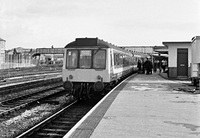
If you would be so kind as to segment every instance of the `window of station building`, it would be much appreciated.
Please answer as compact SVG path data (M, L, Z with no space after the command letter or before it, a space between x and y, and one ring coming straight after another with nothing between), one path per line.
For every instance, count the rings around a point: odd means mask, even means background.
M98 69L105 69L106 65L106 51L104 50L94 50L93 64L93 68Z
M80 58L79 65L80 63L80 68L91 68L91 58L92 60L91 56L92 56L91 52L92 54L91 50L80 50Z
M76 50L68 50L67 53L67 61L66 68L77 68L78 55L78 51Z

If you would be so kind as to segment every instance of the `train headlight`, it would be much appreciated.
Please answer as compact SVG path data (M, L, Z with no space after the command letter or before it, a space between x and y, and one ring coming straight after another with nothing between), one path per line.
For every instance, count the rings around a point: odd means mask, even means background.
M72 82L68 81L65 81L63 84L64 89L68 91L72 89L73 87L73 86Z
M71 75L69 75L69 79L73 79L73 76Z
M95 91L102 91L104 88L104 84L102 83L104 82L98 81L94 83L94 87L93 85Z

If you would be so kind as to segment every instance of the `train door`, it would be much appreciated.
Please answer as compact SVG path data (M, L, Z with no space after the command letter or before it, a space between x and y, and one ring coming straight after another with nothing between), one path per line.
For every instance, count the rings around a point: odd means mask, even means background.
M184 48L182 49L177 49L177 76L188 76L188 49Z
M114 72L113 73L114 67L114 62L113 51L114 50L110 49L110 54L109 52L110 59L110 63L109 67L110 69L110 73L113 74Z

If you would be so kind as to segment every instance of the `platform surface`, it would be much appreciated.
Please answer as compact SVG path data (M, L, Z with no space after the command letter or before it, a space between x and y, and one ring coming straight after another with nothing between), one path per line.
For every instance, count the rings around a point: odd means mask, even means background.
M167 80L163 78L157 74L147 75L142 74L138 74L138 75L127 80L108 96L102 104L89 116L87 120L82 123L71 137L79 137L102 138L147 138L200 138L200 94L195 94L177 90L180 88L187 88L189 83L188 81Z

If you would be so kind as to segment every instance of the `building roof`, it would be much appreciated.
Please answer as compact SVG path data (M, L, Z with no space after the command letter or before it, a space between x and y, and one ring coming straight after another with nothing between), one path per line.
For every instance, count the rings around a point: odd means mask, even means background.
M161 54L168 54L168 48L165 46L155 46L154 49L155 52L157 52Z
M124 46L119 46L119 47L132 48L152 48L156 46L148 45L144 46L146 45L132 45L126 46L128 45L122 45Z
M0 37L0 41L7 41L5 40L1 38Z
M198 39L200 39L200 36L196 36L192 38L192 42Z
M172 46L175 47L176 47L176 46L181 44L182 45L186 45L184 44L188 45L191 45L193 43L190 41L176 41L174 42L163 42L161 43L167 47L167 48Z
M191 44L191 41L174 41L176 42L172 41L174 42L162 42L163 45L168 46L170 44Z

